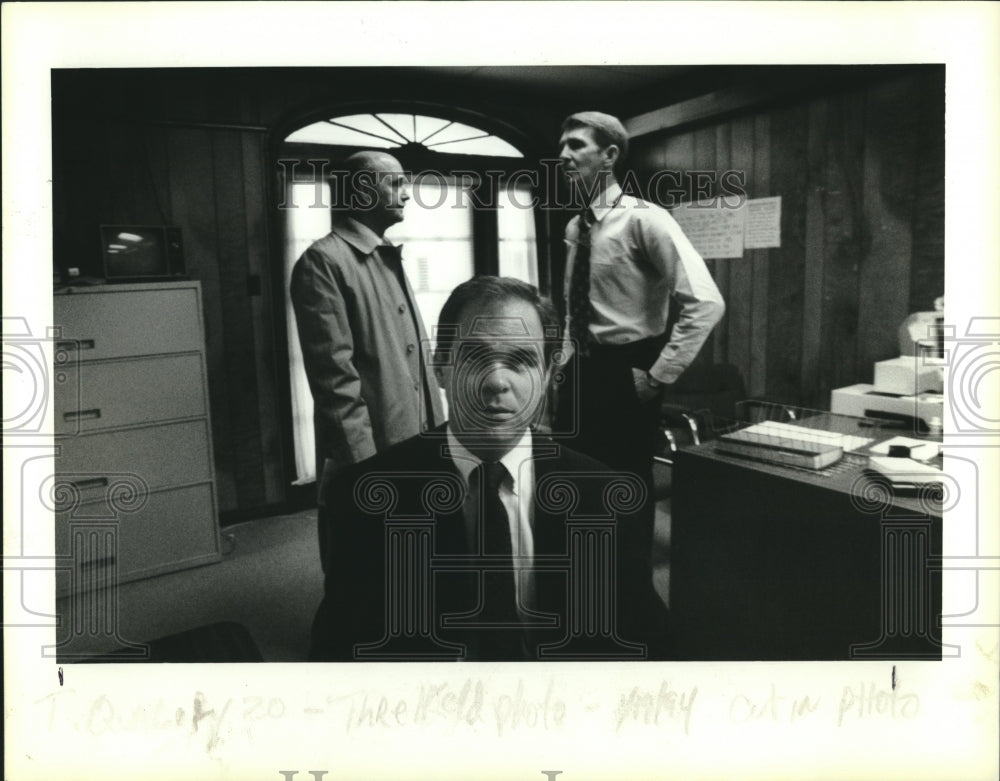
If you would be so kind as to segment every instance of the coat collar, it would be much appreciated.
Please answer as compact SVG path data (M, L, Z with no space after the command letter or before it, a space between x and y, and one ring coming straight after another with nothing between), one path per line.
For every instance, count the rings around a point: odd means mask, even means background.
M545 474L555 468L560 445L548 437L533 430L531 439L532 457L535 463L536 475L536 484L540 474ZM449 454L448 445L447 422L433 428L426 434L427 440L434 443L434 457L439 461L441 466L455 473L460 474Z
M565 513L555 513L545 508L552 504L539 501L539 486L548 474L558 470L563 460L559 458L561 445L536 431L532 435L532 456L534 467L533 507L534 517L533 528L536 555L561 555L565 553ZM456 552L464 549L465 541L464 522L461 505L455 511L438 516L437 526L438 534L435 546L439 552ZM449 454L447 434L447 423L429 432L433 448L427 463L436 465L438 469L462 478L462 474Z
M332 226L331 232L338 236L364 256L370 255L380 245L393 246L368 227L354 218L347 215L335 215Z
M517 483L521 472L520 465L526 458L532 445L532 436L530 430L525 430L518 443L498 460L507 470L512 480L514 493L518 493ZM465 483L468 484L472 471L483 461L479 457L470 452L456 437L451 427L446 426L448 448Z

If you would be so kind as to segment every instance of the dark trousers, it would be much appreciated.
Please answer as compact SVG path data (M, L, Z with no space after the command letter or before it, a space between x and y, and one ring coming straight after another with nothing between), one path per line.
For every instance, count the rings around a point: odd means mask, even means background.
M327 561L330 551L330 539L332 535L332 527L333 519L332 514L329 509L323 506L317 506L317 525L319 548L319 556L323 572L326 573L327 569Z
M617 536L622 565L637 570L635 578L629 578L629 582L640 583L641 594L622 595L632 617L643 616L642 620L662 628L656 633L666 633L665 609L653 587L651 559L655 514L653 466L660 401L659 397L644 403L636 396L632 368L647 370L659 355L662 339L650 339L621 346L590 345L588 356L573 358L577 366L567 366L568 381L561 387L556 416L556 430L562 432L577 431L576 435L568 441L571 447L600 461L615 470L636 475L645 487L645 501L637 512L621 519Z
M587 357L574 356L575 368L570 365L567 375L571 379L561 390L557 413L557 431L577 431L571 442L572 447L619 471L631 473L640 478L647 489L648 511L642 537L648 550L652 543L653 503L652 467L659 413L659 398L643 404L635 393L632 369L648 370L659 353L660 340L648 339L622 346L591 345Z

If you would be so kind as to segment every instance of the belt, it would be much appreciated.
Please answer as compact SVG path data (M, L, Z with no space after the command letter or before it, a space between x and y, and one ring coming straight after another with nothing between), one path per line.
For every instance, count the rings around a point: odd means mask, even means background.
M596 354L609 356L651 352L658 355L663 338L663 335L656 337L650 337L626 343L612 344L590 342L588 346L591 355Z

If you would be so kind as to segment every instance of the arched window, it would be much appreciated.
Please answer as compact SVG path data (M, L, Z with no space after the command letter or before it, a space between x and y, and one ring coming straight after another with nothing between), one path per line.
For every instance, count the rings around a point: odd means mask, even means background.
M397 149L409 145L417 145L442 153L520 158L524 156L517 148L496 136L466 124L443 118L414 114L390 113L368 113L341 116L312 123L292 133L286 138L286 142L392 149Z
M414 290L427 333L431 336L441 308L452 288L476 274L495 273L539 284L534 210L526 207L533 195L522 177L508 187L507 176L526 167L521 150L494 134L460 120L398 111L390 112L352 113L316 120L287 134L280 149L285 243L284 261L289 362L297 484L313 481L315 474L311 395L305 377L292 307L287 294L292 267L305 248L331 230L330 204L335 203L334 176L338 163L350 154L363 149L383 149L396 156L413 178L411 200L406 204L404 221L387 230L386 237L403 247L404 269ZM491 188L486 195L480 188L485 180Z

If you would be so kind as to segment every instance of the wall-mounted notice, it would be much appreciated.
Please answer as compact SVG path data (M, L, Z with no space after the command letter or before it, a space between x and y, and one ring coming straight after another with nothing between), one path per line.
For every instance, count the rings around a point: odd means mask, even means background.
M743 256L746 209L744 205L735 208L724 199L715 198L692 204L685 204L673 209L671 213L695 248L705 259L738 258Z
M746 249L777 248L781 246L780 229L781 205L781 196L746 200L745 240L744 245Z

